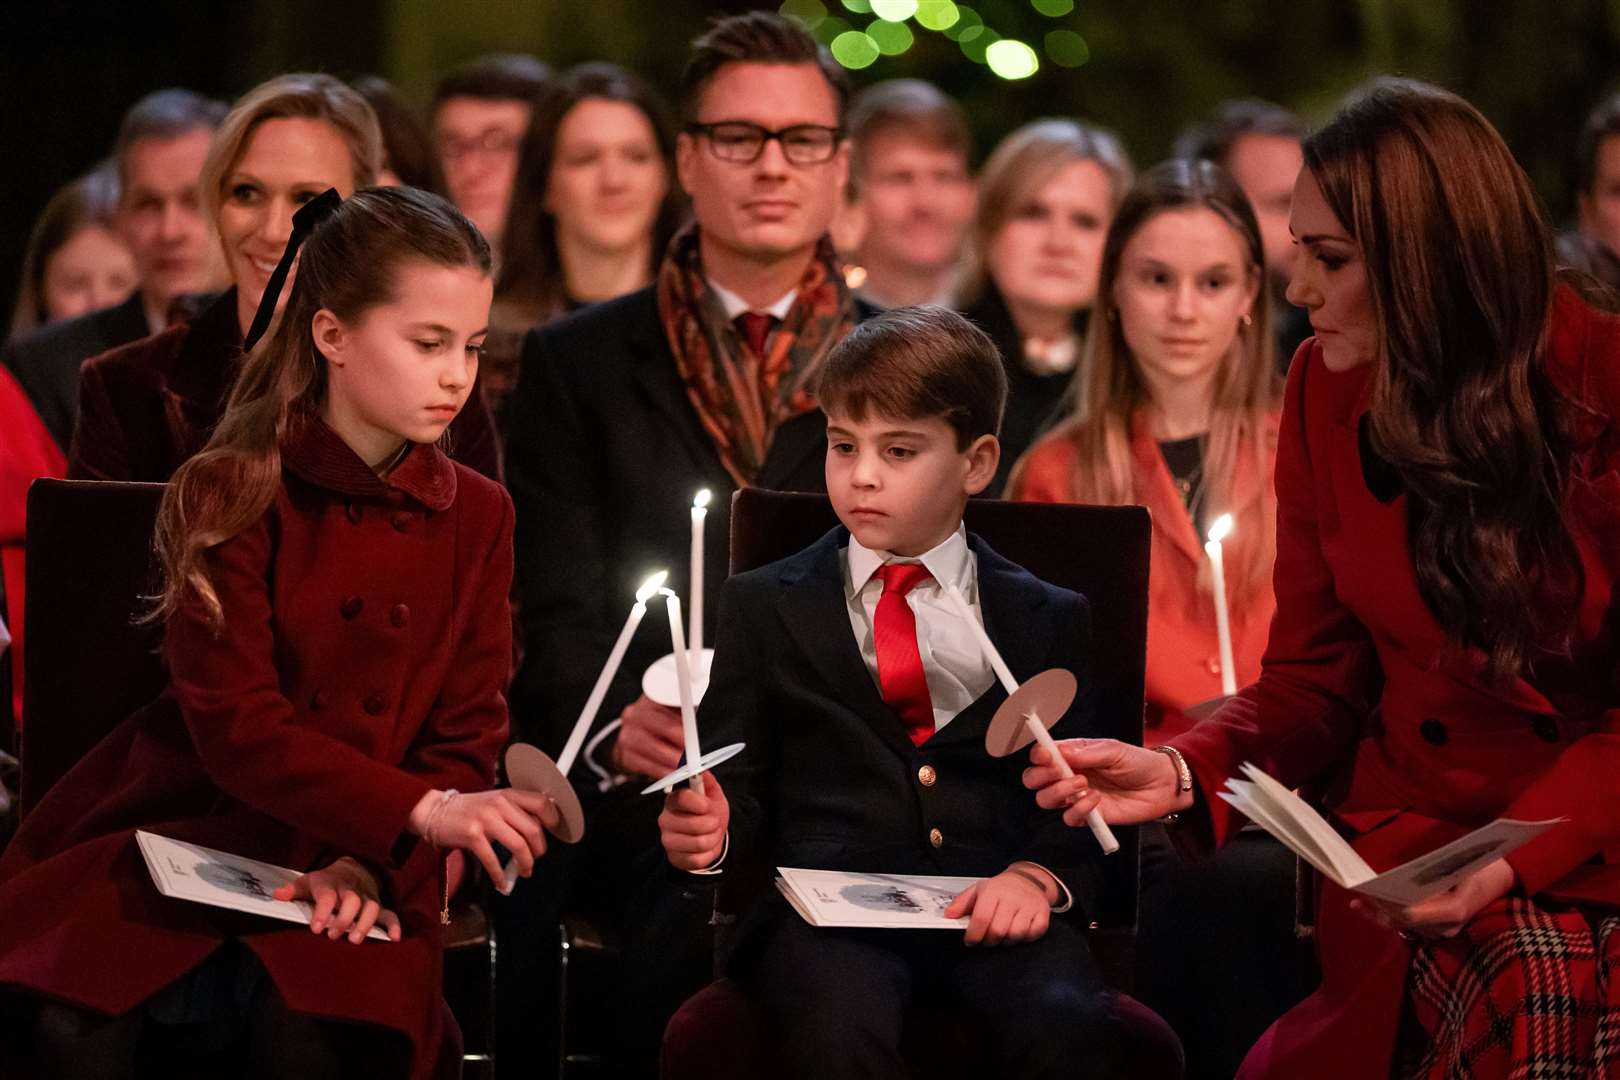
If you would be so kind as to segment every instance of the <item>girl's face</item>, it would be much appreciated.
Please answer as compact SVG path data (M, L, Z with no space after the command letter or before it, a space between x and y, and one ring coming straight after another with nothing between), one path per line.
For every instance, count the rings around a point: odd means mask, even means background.
M337 129L325 121L299 117L265 119L254 129L234 167L226 175L216 223L230 275L238 290L238 304L245 331L290 237L293 213L330 187L346 198L354 191L354 168L348 145ZM281 294L283 301L292 292L290 278Z
M128 297L137 284L135 265L130 249L106 227L90 224L80 228L46 260L41 299L50 322L71 318L120 303Z
M579 244L605 252L619 252L649 241L660 206L668 190L669 177L651 124L639 108L625 102L587 98L569 110L558 127L555 150L546 191L546 209L554 216L559 234Z
M1092 306L1096 295L1103 244L1112 215L1112 181L1102 166L1092 160L1071 162L1024 198L993 238L987 256L987 271L1009 306L1069 315Z
M1112 291L1122 333L1133 360L1150 386L1173 382L1210 380L1235 343L1243 316L1251 313L1261 283L1241 234L1212 210L1203 206L1162 210L1148 218L1125 243Z
M1301 169L1294 191L1290 230L1299 247L1286 296L1289 303L1306 308L1327 368L1343 372L1374 360L1379 352L1378 329L1366 264L1360 248L1332 210L1310 169Z
M451 267L409 258L396 267L393 299L366 309L351 323L322 308L311 323L315 342L328 362L328 395L323 415L329 425L373 468L391 458L404 442L435 443L467 401L475 380L487 327L492 295L492 280L475 267Z

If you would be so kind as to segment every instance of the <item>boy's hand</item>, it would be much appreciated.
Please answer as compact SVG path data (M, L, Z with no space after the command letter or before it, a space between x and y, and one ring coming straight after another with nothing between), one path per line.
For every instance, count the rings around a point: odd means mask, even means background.
M612 765L618 772L656 779L667 775L678 767L684 748L681 716L678 709L660 705L643 695L624 709L620 717L621 727L611 753Z
M1046 871L1028 865L1008 870L974 885L955 898L943 914L947 918L971 917L964 939L968 946L1014 944L1039 940L1049 927L1051 907L1048 891L1035 881L1035 874L1050 879ZM1055 882L1051 891L1057 892Z
M699 776L704 788L702 793L691 790L684 781L669 793L659 819L661 843L672 866L687 871L705 870L722 856L729 824L729 805L719 782L710 773Z

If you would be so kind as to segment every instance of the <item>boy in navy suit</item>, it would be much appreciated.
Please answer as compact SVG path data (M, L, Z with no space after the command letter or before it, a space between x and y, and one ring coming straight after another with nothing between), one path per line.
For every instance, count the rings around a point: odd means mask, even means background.
M1039 810L1020 783L1021 755L995 760L984 749L985 728L1005 695L972 635L941 591L947 584L960 588L1018 680L1057 666L1084 676L1090 613L1084 597L1039 581L964 532L963 509L995 477L1006 380L998 353L986 334L943 308L901 308L860 325L829 355L817 389L828 422L827 487L842 526L796 556L729 579L723 591L712 683L701 707L707 745L747 741L747 751L706 778L702 794L682 787L669 796L659 822L664 849L677 869L708 874L748 862L822 869L982 876L986 880L956 898L947 914L971 919L966 932L812 929L774 893L744 915L727 969L762 1003L781 1033L784 1073L818 1078L904 1076L899 1049L903 1008L912 1000L943 1001L983 1027L998 1074L1026 1078L1109 1075L1112 1067L1102 984L1082 930L1101 856L1087 834L1066 832L1057 814ZM1084 735L1085 694L1055 734Z

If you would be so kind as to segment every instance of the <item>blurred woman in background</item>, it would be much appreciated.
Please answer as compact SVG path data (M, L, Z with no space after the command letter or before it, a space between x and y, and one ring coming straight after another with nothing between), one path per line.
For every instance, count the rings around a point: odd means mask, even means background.
M74 317L123 302L138 284L133 255L113 227L119 192L118 173L109 162L63 186L49 201L32 229L22 265L18 297L8 332L15 339L47 323Z

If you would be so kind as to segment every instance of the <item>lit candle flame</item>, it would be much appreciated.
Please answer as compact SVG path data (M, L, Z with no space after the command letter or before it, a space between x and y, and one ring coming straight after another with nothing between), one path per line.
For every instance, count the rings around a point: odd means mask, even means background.
M705 509L709 504L712 498L711 489L703 488L695 496L692 503L692 509Z
M1207 537L1210 542L1218 543L1222 541L1232 532L1233 520L1231 514L1222 514L1212 523L1208 531Z
M660 592L668 576L668 571L661 570L648 577L638 589L635 595L637 603L644 603L656 594Z

